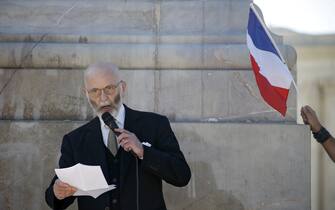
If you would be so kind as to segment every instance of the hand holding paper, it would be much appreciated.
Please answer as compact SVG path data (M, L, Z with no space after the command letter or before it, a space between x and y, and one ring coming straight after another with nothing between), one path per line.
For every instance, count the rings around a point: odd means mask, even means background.
M103 174L100 166L92 166L84 165L79 163L71 167L59 169L55 169L56 174L61 181L66 183L78 189L74 194L75 196L88 195L92 196L92 197L96 198L102 194L110 190L115 189L115 185L108 185L106 180Z
M53 189L54 195L55 195L57 199L61 200L70 196L73 196L74 194L77 190L76 188L66 183L65 183L58 179L56 179L53 185Z

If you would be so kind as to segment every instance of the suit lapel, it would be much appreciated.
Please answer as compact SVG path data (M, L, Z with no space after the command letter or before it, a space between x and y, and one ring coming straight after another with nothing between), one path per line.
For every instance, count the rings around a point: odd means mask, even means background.
M88 128L88 131L85 137L85 140L89 143L85 144L90 148L87 148L91 151L89 155L90 156L92 161L96 161L95 165L100 164L102 170L105 177L107 178L108 176L108 170L106 157L105 152L105 146L104 144L100 126L100 122L98 117L97 117L92 120L92 121Z

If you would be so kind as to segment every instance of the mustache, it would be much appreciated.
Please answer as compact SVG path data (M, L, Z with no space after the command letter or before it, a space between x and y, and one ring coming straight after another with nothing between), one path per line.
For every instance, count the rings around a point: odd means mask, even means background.
M115 109L117 107L112 104L108 104L106 105L101 105L96 108L100 111L105 108Z
M119 107L122 102L121 103L122 97L121 99L121 94L119 94L115 96L116 97L110 100L102 102L104 103L100 103L97 101L93 100L90 98L88 98L89 102L89 103L91 107L95 113L100 113L104 111L103 109L109 109L114 112L114 111L118 111Z

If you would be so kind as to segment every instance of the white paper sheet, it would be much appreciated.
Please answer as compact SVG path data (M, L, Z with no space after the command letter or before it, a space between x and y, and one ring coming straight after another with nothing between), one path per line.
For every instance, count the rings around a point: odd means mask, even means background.
M100 166L90 166L79 163L71 167L59 169L55 169L55 172L60 180L78 189L74 195L77 196L85 195L89 195L96 198L103 193L116 188L115 185L108 185L106 180L103 174Z
M74 196L91 196L95 198L99 197L102 194L108 191L112 190L116 188L115 185L109 185L109 187L104 189L91 190L87 191L80 190L78 189L74 194Z

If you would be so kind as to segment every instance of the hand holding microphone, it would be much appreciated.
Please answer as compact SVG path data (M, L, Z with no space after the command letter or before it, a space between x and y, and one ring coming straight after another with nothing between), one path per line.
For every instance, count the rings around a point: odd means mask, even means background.
M142 158L143 156L143 147L141 143L135 134L131 132L121 128L119 128L115 121L113 116L108 112L106 112L102 114L102 118L105 124L114 132L117 137L118 144L122 147L125 151L130 152L136 157Z

